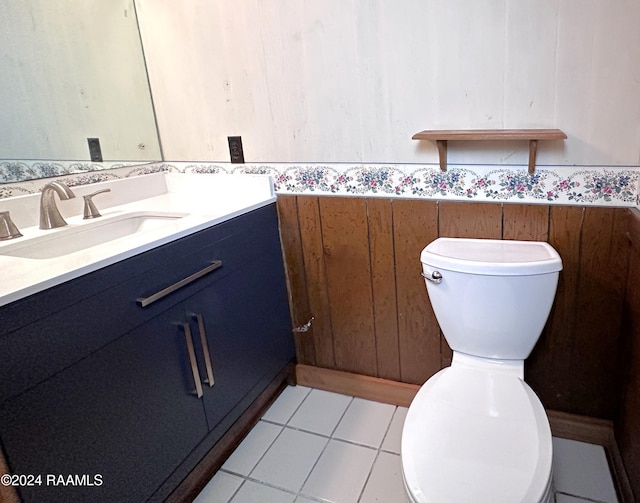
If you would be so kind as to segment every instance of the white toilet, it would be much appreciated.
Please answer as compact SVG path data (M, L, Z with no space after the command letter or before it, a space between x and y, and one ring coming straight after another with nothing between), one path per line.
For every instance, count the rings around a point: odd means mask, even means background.
M552 438L545 411L538 397L524 381L524 363L538 339L550 312L562 263L559 254L547 243L502 240L438 238L422 250L421 261L430 300L441 329L453 352L452 364L431 377L419 390L409 408L403 430L401 448L402 470L409 501L416 503L535 503L552 501Z

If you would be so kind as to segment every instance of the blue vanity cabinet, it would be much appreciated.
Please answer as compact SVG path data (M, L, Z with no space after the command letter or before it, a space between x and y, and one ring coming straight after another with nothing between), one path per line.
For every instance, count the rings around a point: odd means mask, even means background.
M113 269L121 279L91 298L97 304L109 306L99 311L87 326L114 326L118 333L102 337L103 345L85 352L73 346L73 338L63 323L75 314L71 305L5 335L16 345L20 339L16 334L29 335L29 326L49 327L52 346L58 332L77 359L62 369L57 364L40 373L35 385L25 377L18 386L8 386L0 404L0 439L11 473L41 475L40 484L18 489L24 502L87 501L163 501L294 356L294 352L275 206L271 205L169 245L145 253L145 262L154 265L138 275L139 269L123 262ZM135 299L145 298L216 260L222 260L222 266L143 308ZM16 352L28 367L28 347ZM0 365L0 378L10 378L6 371L15 367ZM46 365L39 349L33 353L39 364ZM123 276L119 267L129 267L133 277ZM207 383L209 362L214 381L213 387ZM202 396L194 395L198 375ZM75 334L82 348L83 330ZM42 342L40 336L24 340Z
M184 338L184 323L188 323L193 340L202 390L201 402L205 412L209 433L150 500L163 501L183 478L187 475L267 386L294 358L294 350L281 251L279 240L273 239L263 250L262 254L183 303L184 317L176 327ZM213 386L209 386L205 346L201 340L203 332L211 364ZM190 390L194 389L193 375L189 374Z
M145 501L190 452L207 434L208 428L201 404L188 393L189 389L186 348L179 337L165 337L164 326L181 315L180 309L173 309L146 324L143 330L133 331L30 390L4 403L0 411L0 424L3 446L11 471L16 474L32 474L42 476L39 484L20 488L19 492L25 502L106 501ZM57 483L58 476L70 476L87 476L88 482L78 487Z

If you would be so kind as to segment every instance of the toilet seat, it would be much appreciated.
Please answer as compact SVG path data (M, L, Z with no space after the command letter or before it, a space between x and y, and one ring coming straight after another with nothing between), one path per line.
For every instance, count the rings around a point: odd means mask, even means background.
M436 374L419 390L408 411L403 431L401 448L403 477L410 498L416 503L538 503L548 500L551 490L552 442L550 428L543 406L531 388L521 379L512 374L454 364Z

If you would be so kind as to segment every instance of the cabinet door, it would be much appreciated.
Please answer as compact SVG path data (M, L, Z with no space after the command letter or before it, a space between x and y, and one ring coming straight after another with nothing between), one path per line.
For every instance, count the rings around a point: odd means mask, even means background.
M209 428L214 429L224 417L224 430L237 419L244 409L266 386L294 356L294 350L282 260L278 246L269 249L261 256L245 265L186 302L188 316L200 315L206 332L215 383L212 388L204 387L204 402ZM206 376L206 366L201 361L201 375ZM242 400L244 404L232 411Z
M217 276L215 281L184 301L184 321L189 323L194 342L203 394L202 401L206 412L209 434L154 495L150 501L163 501L177 484L190 472L294 356L294 351L282 258L275 224L271 236L260 244L262 252L258 258L247 262L226 276ZM210 361L214 385L209 387L207 366ZM205 344L200 340L204 334ZM206 357L205 346L210 357Z
M0 423L2 442L13 474L42 474L42 485L23 488L20 492L25 502L108 501L145 501L208 433L202 401L191 394L194 383L184 331L175 321L184 319L183 306L178 305L30 390L5 402L0 409ZM87 475L87 481L96 483L99 474L100 485L84 485L80 487L47 484L47 475Z

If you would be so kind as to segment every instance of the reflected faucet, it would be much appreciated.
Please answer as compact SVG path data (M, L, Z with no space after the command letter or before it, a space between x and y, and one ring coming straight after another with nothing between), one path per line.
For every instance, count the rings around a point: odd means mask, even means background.
M0 211L0 240L7 240L17 238L22 236L22 235L11 219L9 211Z
M68 225L57 208L54 197L54 192L57 193L61 200L67 200L75 197L75 194L62 182L55 181L47 184L43 187L40 202L40 229L51 229Z

